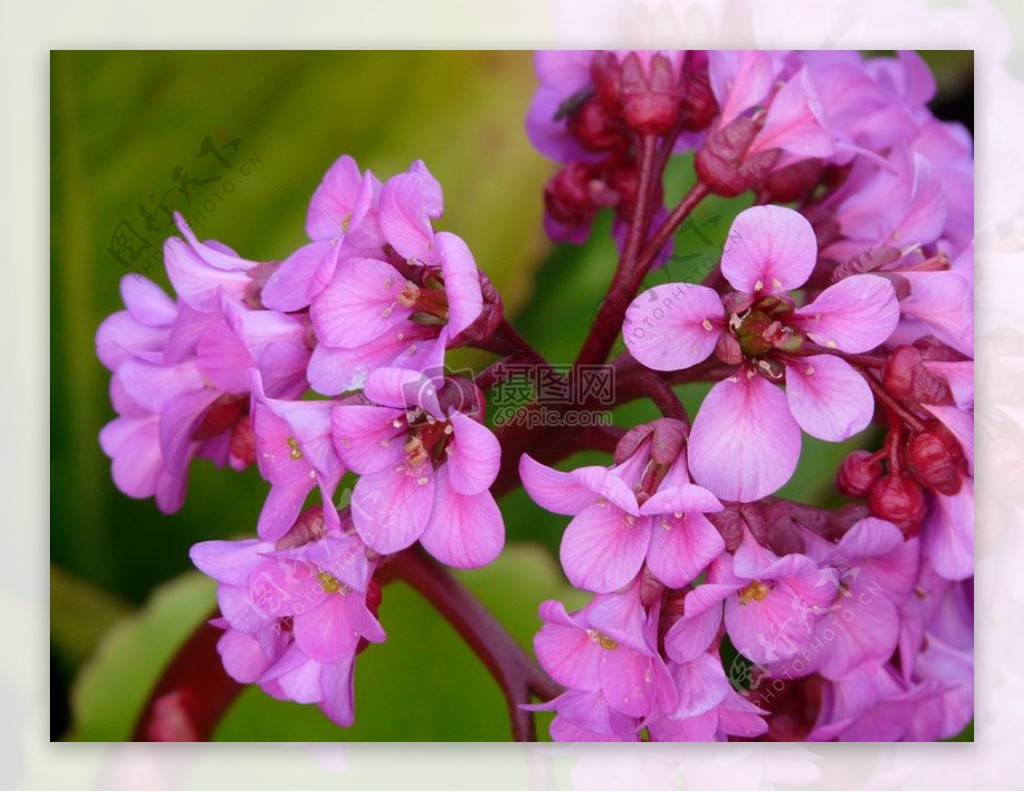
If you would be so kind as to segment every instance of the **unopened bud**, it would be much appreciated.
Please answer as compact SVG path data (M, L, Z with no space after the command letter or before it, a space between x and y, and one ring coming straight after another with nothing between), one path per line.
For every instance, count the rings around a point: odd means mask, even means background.
M906 477L890 475L880 479L872 487L869 499L869 508L875 516L893 523L909 538L917 535L926 513L926 502L920 486Z
M702 51L688 51L683 72L683 97L680 109L683 130L698 131L708 128L718 111L718 105L710 84L707 54Z
M651 458L660 465L671 465L677 460L684 447L688 433L688 427L681 421L670 418L660 418L651 422L653 426L653 434L651 446Z
M950 404L954 401L949 386L945 381L929 372L923 367L921 350L914 346L902 345L893 350L887 358L883 368L883 384L887 391L898 398L908 399L918 403L935 404Z
M567 125L570 132L587 148L594 151L602 151L628 147L629 142L626 128L616 116L609 112L595 96L584 101L576 111L569 117Z
M867 451L859 450L852 453L844 459L837 473L836 480L836 487L844 496L852 498L861 498L866 497L875 483L881 478L882 472L880 461Z
M642 134L660 135L671 129L678 118L681 102L679 79L669 59L661 53L652 56L646 71L636 52L630 52L622 62L621 97L625 121L633 129Z
M955 495L962 487L962 478L959 466L963 458L959 444L951 436L947 437L937 431L925 430L914 435L909 443L908 454L909 465L916 478L925 486L946 495Z
M230 456L242 466L247 467L256 461L256 441L250 416L246 415L237 421L231 431L229 449Z

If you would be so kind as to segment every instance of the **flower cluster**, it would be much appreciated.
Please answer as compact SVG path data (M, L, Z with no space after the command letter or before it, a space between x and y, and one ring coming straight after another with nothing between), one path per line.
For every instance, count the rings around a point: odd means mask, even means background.
M191 461L199 457L238 470L254 464L270 488L252 539L201 542L191 549L194 564L218 582L220 654L227 673L276 697L319 705L337 724L352 724L355 657L386 637L378 616L383 581L403 575L448 618L491 670L506 695L516 738L528 739L533 709L555 711L550 733L558 740L932 740L954 736L973 716L973 152L969 132L930 113L935 81L918 55L866 58L856 53L775 51L583 52L538 54L540 86L525 123L532 143L560 166L544 190L546 230L555 241L585 242L599 213L610 208L621 259L572 370L564 374L509 325L498 294L458 235L434 229L443 209L441 187L422 162L383 182L344 155L328 171L308 206L306 243L281 262L251 262L216 241L198 241L181 216L164 254L174 300L145 278L122 281L125 310L106 319L97 335L98 356L109 369L115 418L100 434L118 488L172 513L182 505ZM505 525L494 495L516 485L516 472L528 495L543 509L567 517L559 557L568 582L592 597L578 612L544 601L534 645L541 670L451 576L423 581L442 567L475 568L492 562L504 547ZM555 430L517 419L495 434L485 425L486 395L514 365L532 365L568 394L550 409L561 419L648 397L663 417L632 427L561 420ZM643 278L670 255L673 235L708 195L748 197L702 281L667 282L642 291ZM838 466L828 509L792 500L784 489L801 465L805 434L825 444L861 440ZM470 345L500 358L473 379L451 375L446 350ZM617 391L600 402L573 386L596 363L613 369ZM614 453L611 463L562 470L552 466L581 449ZM706 383L706 396L689 410L675 385ZM620 332L626 352L605 362ZM533 396L518 419L543 404Z
M617 444L614 465L561 472L524 456L520 469L526 490L545 510L572 516L561 542L561 562L572 584L596 596L573 615L556 602L544 603L535 648L542 665L567 691L545 706L556 711L552 736L572 740L716 740L762 736L769 739L930 740L955 735L973 715L973 159L970 136L958 125L938 121L926 107L936 90L930 72L916 54L866 60L856 53L774 52L548 53L536 59L540 85L526 126L539 151L564 164L546 190L547 228L555 240L584 241L600 208L613 205L618 225L643 222L630 190L617 188L646 139L654 138L662 158L691 152L699 189L725 197L753 192L756 205L736 215L716 267L705 283L666 283L639 294L625 312L622 333L629 358L668 384L687 381L690 372L710 372L714 383L691 422L667 418L628 431ZM800 463L802 432L829 443L847 440L874 423L885 428L880 450L852 452L836 473L837 490L854 501L835 512L814 509L776 497ZM656 185L653 227L666 215Z
M183 502L190 463L198 457L239 470L255 463L270 488L257 525L258 539L203 542L192 550L194 564L219 582L220 625L226 630L218 645L226 670L238 681L260 684L270 695L318 704L337 723L351 724L354 659L359 647L386 637L374 614L381 595L374 572L391 555L420 542L426 551L453 567L479 567L495 559L504 544L504 524L490 490L501 458L496 438L483 424L484 397L472 382L446 375L444 355L478 321L493 324L498 307L484 300L484 286L470 251L460 237L432 229L443 208L441 188L422 162L383 183L345 155L330 168L310 202L306 229L311 241L281 262L249 262L218 241L199 242L181 216L176 217L181 236L167 240L164 259L176 301L147 279L128 275L121 283L126 309L106 319L97 333L98 357L113 373L110 396L118 415L100 434L117 486L130 497L155 497L162 511L175 512ZM339 510L340 481L349 471L359 474L350 505ZM312 389L330 398L302 398Z

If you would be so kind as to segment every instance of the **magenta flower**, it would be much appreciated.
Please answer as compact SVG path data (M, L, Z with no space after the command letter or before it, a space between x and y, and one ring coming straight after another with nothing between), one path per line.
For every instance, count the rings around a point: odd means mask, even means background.
M387 638L371 609L377 607L370 592L375 563L368 558L365 546L353 534L329 527L320 509L307 511L285 535L275 543L246 540L238 542L211 541L195 545L190 553L194 563L205 573L218 580L218 602L226 631L217 644L227 672L239 682L258 682L268 694L302 703L317 703L339 726L353 723L353 702L354 661L363 641L380 642Z
M723 621L733 644L740 653L756 663L764 665L791 658L806 648L813 639L815 625L835 597L836 586L830 575L808 556L796 553L780 557L758 544L748 532L744 532L743 540L734 557L722 556L710 568L707 581L686 595L684 614L670 629L664 639L668 656L677 662L690 662L707 650L717 638Z
M296 520L310 491L316 486L321 490L328 527L336 527L336 512L332 507L334 492L345 470L334 449L331 433L331 411L337 402L304 400L295 401L271 399L265 395L258 370L253 370L251 420L255 439L256 459L261 475L272 485L261 513L257 528L260 537L267 541L276 541L289 531Z
M488 490L497 475L501 452L495 436L475 418L481 409L475 395L459 389L451 380L433 379L416 371L384 367L369 374L363 393L369 404L343 404L332 411L333 436L338 455L348 468L361 475L351 496L355 528L368 546L383 554L394 553L420 541L426 550L447 565L466 568L486 565L498 555L504 542L504 527L500 511Z
M306 308L314 297L321 292L332 279L337 262L343 257L379 249L385 242L376 216L382 183L368 171L361 174L354 159L344 154L329 169L312 197L307 213L306 230L311 241L290 255L268 279L263 289L262 300L267 307L286 313Z
M678 588L692 581L726 548L721 536L704 515L724 508L710 492L690 482L682 449L683 427L678 422L662 421L657 429L648 435L624 461L609 468L583 467L566 474L543 465L524 454L519 467L524 488L538 504L549 511L574 516L562 537L561 564L573 585L600 593L614 592L631 582L645 563L663 584ZM666 423L677 426L664 433L674 435L673 442L659 446Z
M679 700L675 684L657 650L658 607L646 614L641 602L641 587L638 583L619 593L597 596L584 608L570 616L560 602L548 601L540 606L540 615L545 623L533 641L537 657L547 672L568 691L540 709L556 709L558 718L585 732L614 735L614 740L635 737L640 720L675 710Z
M671 283L642 293L629 308L623 331L627 345L636 360L662 372L688 368L708 358L717 349L726 362L739 363L737 373L713 386L695 419L690 438L690 465L695 481L725 499L751 502L772 493L791 477L800 454L800 430L829 441L841 441L866 428L875 409L871 391L861 375L831 350L855 353L868 351L888 339L899 319L899 306L890 282L878 276L857 274L829 287L808 304L798 308L785 293L804 285L817 260L814 234L808 222L795 211L773 206L758 206L742 212L734 221L721 265L723 275L738 293L722 299L708 287ZM771 383L786 381L786 395Z
M329 283L311 300L310 315L319 342L309 365L310 382L317 391L331 395L360 387L371 370L383 367L421 369L435 356L434 347L442 349L473 323L484 309L478 269L468 248L460 238L447 232L434 232L430 221L442 215L441 187L421 162L416 162L408 172L391 178L381 189L376 219L383 233L376 249L342 250ZM383 248L385 242L398 254L393 259Z

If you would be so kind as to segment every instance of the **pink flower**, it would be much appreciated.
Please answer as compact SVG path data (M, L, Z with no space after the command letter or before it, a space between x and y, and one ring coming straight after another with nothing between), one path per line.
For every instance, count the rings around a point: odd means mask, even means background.
M674 682L657 650L657 631L660 609L654 606L647 614L641 602L641 585L637 583L621 593L596 596L586 607L570 616L560 602L548 601L541 605L540 614L545 623L533 641L536 653L543 667L568 692L537 709L555 709L559 720L591 734L605 734L614 739L635 739L641 719L674 711L679 701ZM556 734L561 727L552 725L552 734Z
M223 618L218 623L227 630L217 644L227 671L236 681L260 684L268 694L302 703L317 703L338 725L350 725L354 719L353 698L354 660L364 642L382 642L386 637L374 614L379 595L371 578L376 564L358 538L330 524L351 527L350 517L325 522L321 508L308 510L276 543L248 540L236 542L213 541L196 544L190 554L197 567L218 581L218 601Z
M631 305L622 332L633 357L653 369L668 371L695 366L716 351L725 362L740 364L737 373L713 386L695 419L690 438L690 468L696 481L724 499L752 502L773 492L790 478L800 455L800 429L824 440L841 441L866 428L875 409L871 391L861 375L831 350L855 353L865 352L886 341L899 320L899 306L890 282L878 276L857 274L829 287L808 304L798 308L785 293L803 285L816 265L816 242L810 224L798 213L781 207L761 206L743 211L734 221L721 263L723 275L738 292L723 299L708 287L671 283L642 293ZM786 395L771 383L786 381Z
M501 453L495 436L475 418L483 413L477 394L453 380L434 379L414 370L384 367L371 372L364 389L365 404L348 404L335 407L332 413L333 436L338 455L348 468L361 475L351 498L355 528L368 546L383 554L394 553L420 541L426 550L446 564L462 568L486 565L500 553L504 538L504 528L500 511L488 490L497 475Z
M331 434L331 411L337 402L327 401L270 399L264 393L259 372L253 369L251 421L255 439L256 457L261 475L272 485L258 522L258 534L266 541L276 541L289 531L296 520L310 491L315 487L319 487L329 525L333 525L336 512L331 506L335 490L345 470L334 449Z
M306 224L307 234L312 241L291 254L269 278L263 288L262 301L269 308L286 312L301 310L330 282L337 262L341 257L379 248L384 242L377 220L377 204L382 184L368 171L361 175L354 158L344 154L330 168L315 192L308 208Z
M835 595L836 585L811 557L796 552L780 557L759 545L747 531L733 559L725 554L712 564L707 580L686 595L683 615L669 630L664 640L669 658L682 663L691 661L708 649L717 639L723 621L733 644L740 653L756 663L764 665L792 658L807 647L813 639L816 624Z
M320 393L335 394L360 387L372 369L393 366L421 370L434 355L434 347L442 349L473 323L484 309L479 272L471 253L461 238L446 232L433 232L431 221L442 215L441 187L421 162L416 162L408 172L389 179L380 190L375 216L382 233L376 247L361 246L356 250L341 249L333 273L324 288L311 298L310 316L319 341L309 366L310 382ZM388 244L394 255L383 248Z
M722 509L721 503L709 491L690 483L682 450L683 426L677 422L663 421L661 427L641 442L625 460L609 468L584 466L566 474L543 465L524 454L519 467L524 487L537 503L551 512L573 516L562 538L561 563L572 584L580 588L602 593L616 591L633 580L645 563L662 583L677 588L694 580L725 548L721 535L704 515ZM678 424L672 450L655 446L664 423Z

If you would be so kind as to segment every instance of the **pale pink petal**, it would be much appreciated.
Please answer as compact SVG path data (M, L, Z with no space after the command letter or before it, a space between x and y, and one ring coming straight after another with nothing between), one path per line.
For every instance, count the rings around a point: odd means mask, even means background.
M541 605L541 617L547 622L535 636L533 643L537 658L544 668L560 685L582 690L596 690L600 687L599 668L603 649L592 639L586 631L573 623L560 602L548 601ZM545 609L557 609L558 613L546 615Z
M921 321L937 338L965 355L974 355L974 290L971 278L959 272L941 271L933 272L901 273L910 283L912 292L899 303L904 316Z
M404 455L403 444L404 410L370 405L342 405L334 408L331 414L332 434L338 455L348 468L359 474L373 473L396 464Z
M569 579L576 587L601 593L615 591L629 583L641 568L650 542L650 519L645 517L636 518L610 503L598 502L584 509L571 521L563 536L560 553L562 565Z
M398 302L398 295L407 281L390 264L370 258L349 258L339 262L331 284L311 302L310 316L320 342L332 347L353 348L371 341L395 329L407 319L412 309Z
M321 710L335 723L344 727L351 726L354 721L354 667L356 658L353 654L336 663L325 664L320 671L319 687L321 692L319 703Z
M347 155L343 155L332 164L314 193L307 212L306 229L308 236L314 240L323 240L338 237L345 231L362 182L362 176L354 159Z
M398 471L390 467L361 477L355 486L352 497L352 515L355 528L365 543L381 554L393 553L408 547L420 538L428 523L434 504L435 477L427 468L409 469L403 465Z
M370 373L364 387L364 393L368 399L382 405L395 408L420 408L431 414L435 419L445 420L438 401L438 381L427 374L414 369L395 367L384 367Z
M299 311L310 304L310 285L315 275L325 261L336 255L337 249L334 243L323 241L304 245L283 261L267 281L260 294L260 299L264 306L274 310L286 312Z
M492 485L497 475L501 459L501 450L497 438L489 429L473 419L459 413L452 413L450 419L453 430L453 438L449 447L446 465L452 488L459 493L471 495L484 491Z
M644 291L628 308L623 328L623 339L632 356L648 367L661 371L674 371L688 368L704 360L713 352L723 327L724 309L717 293L706 287L684 283L669 283Z
M817 244L814 231L807 219L794 210L778 206L766 205L752 207L740 213L735 219L729 232L721 260L721 272L737 291L755 294L775 294L801 287L810 275L817 261Z
M672 625L665 637L665 648L669 657L678 662L691 662L709 649L718 634L723 615L723 601L735 592L739 586L731 584L704 583L687 594L684 605L684 615Z
M935 571L946 580L962 580L974 575L974 480L965 476L960 491L952 496L936 493L934 506L922 531L924 554Z
M690 663L670 664L670 670L676 687L680 694L676 710L671 714L676 719L696 717L718 706L731 688L722 665L722 659L716 654L704 653Z
M307 372L311 386L318 392L327 395L334 395L360 388L364 385L370 372L380 367L400 365L417 368L422 361L433 354L436 344L437 328L406 322L397 331L378 338L372 343L351 349L335 348L320 344L313 350Z
M874 412L874 399L870 388L864 378L845 361L831 355L817 355L791 360L786 366L786 390L789 407L799 426L809 434L823 440L838 442L846 439L868 427Z
M887 340L899 322L900 306L892 286L888 280L877 275L863 274L846 278L827 288L812 302L796 311L797 325L821 346L853 353L867 352Z
M435 235L435 243L440 257L440 261L449 308L448 313L448 327L450 337L455 337L473 323L479 316L483 308L483 300L477 266L467 245L459 236L446 232L441 232Z
M255 539L229 541L215 540L202 542L192 546L189 552L189 556L195 566L205 574L219 582L234 586L247 586L250 574L260 561L258 549L270 547Z
M722 499L749 502L771 494L788 481L795 469L799 457L801 441L799 426L794 421L782 390L761 377L742 373L717 383L706 397L694 421L689 440L689 464L695 480Z
M262 540L271 542L276 541L286 534L294 524L300 513L308 495L317 482L312 475L304 475L285 482L274 484L270 489L261 511L257 525L257 531ZM308 474L313 473L308 463L304 466Z
M142 276L125 275L120 282L120 293L128 312L137 322L150 327L169 327L175 320L178 312L174 302L156 283Z
M670 588L680 588L694 580L716 558L724 552L725 544L718 530L701 513L682 513L681 517L668 514L652 518L651 541L647 556L647 562L651 572L663 583Z
M825 126L823 107L805 66L797 74L790 78L774 97L768 110L763 127L746 153L748 160L762 151L778 148L801 157L827 157L835 153L834 137Z
M417 259L426 263L434 263L437 257L433 245L434 238L430 220L440 215L440 188L424 167L418 171L397 175L386 181L381 190L379 216L381 228L387 240L398 253L408 259Z
M448 465L442 465L437 471L435 477L435 503L430 519L420 539L423 546L430 554L447 565L459 568L474 568L486 565L495 559L501 551L504 541L504 526L501 513L492 495L485 490L473 495L465 495L458 492L452 487L448 479Z
M352 613L353 608L362 608L361 595L357 591L346 594L336 592L329 595L316 607L295 616L293 629L296 642L307 656L322 663L334 662L354 654L361 635L355 628Z
M543 508L555 514L576 515L597 500L597 494L580 482L578 478L569 473L562 472L537 462L527 454L522 454L519 465L519 472L524 488L533 500Z

